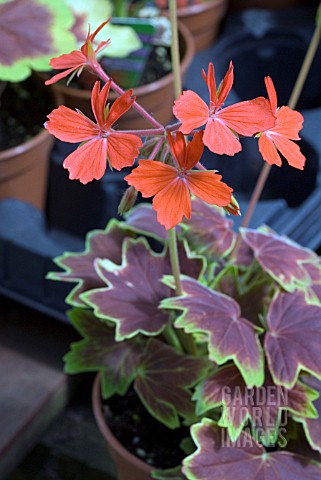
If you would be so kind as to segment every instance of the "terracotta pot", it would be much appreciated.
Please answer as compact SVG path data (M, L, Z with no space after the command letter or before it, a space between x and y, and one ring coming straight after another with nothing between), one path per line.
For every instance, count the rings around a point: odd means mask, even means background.
M141 86L134 88L133 93L137 98L138 102L161 123L165 125L171 122L173 119L172 107L174 99L173 74L169 73L157 81ZM72 109L76 108L80 110L89 117L93 119L91 107L91 90L83 90L64 85L63 83L57 83L53 85L56 101L56 105L64 105ZM183 78L194 56L194 42L191 34L185 25L179 24L179 33L181 56L181 69ZM133 128L138 129L151 128L150 124L138 114L134 108L131 108L117 123L118 128L127 130ZM109 98L111 101L116 99L117 95L111 92ZM43 78L48 78L43 74Z
M183 23L189 30L192 34L194 39L196 52L206 49L212 45L218 35L221 24L227 10L228 4L228 0L208 0L197 4L181 8L178 8L178 17L181 23Z
M92 401L94 416L100 431L105 439L108 449L115 463L117 471L117 480L148 480L152 479L151 475L152 467L147 464L131 453L117 440L106 424L102 411L100 375L97 375L94 382L92 393Z
M0 199L9 198L15 198L33 205L41 210L45 210L49 162L49 156L54 140L54 138L43 128L35 137L21 145L6 150L0 151Z

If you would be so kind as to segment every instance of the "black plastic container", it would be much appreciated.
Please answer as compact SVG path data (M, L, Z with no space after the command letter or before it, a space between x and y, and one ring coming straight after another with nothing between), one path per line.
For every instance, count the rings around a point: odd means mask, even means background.
M118 206L123 194L128 186L123 178L130 172L130 168L119 171L107 169L105 176L100 180L83 185L78 181L70 181L68 177L68 171L64 169L62 165L64 160L69 153L75 149L74 145L56 141L55 146L52 152L51 159L47 204L47 224L49 229L58 229L73 235L84 237L88 231L97 228L104 228L110 218L117 216Z

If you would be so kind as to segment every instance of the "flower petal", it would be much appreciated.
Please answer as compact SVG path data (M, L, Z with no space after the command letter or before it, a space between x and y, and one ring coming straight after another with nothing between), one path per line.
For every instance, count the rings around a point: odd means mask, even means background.
M58 139L66 142L75 143L86 141L91 139L99 134L99 130L97 125L80 112L76 112L64 106L59 106L58 108L53 110L48 116L48 120L45 124L45 128Z
M212 62L210 62L208 66L208 70L207 75L204 70L203 68L202 73L203 78L207 85L210 95L210 102L214 104L216 104L216 95L217 93L216 84L214 72L214 66Z
M64 168L69 169L69 177L71 180L75 179L79 179L81 183L85 184L95 179L99 180L104 174L106 170L106 143L106 139L102 138L95 138L81 146L69 155L65 160L63 164Z
M49 63L54 70L60 70L71 69L69 68L75 69L86 63L86 58L80 51L76 50L75 50L67 54L64 54L58 57L54 58L51 59Z
M81 64L79 65L71 68L60 73L55 75L48 80L45 81L45 85L50 85L55 83L61 79L66 77L77 69L81 67L83 65Z
M184 168L185 166L186 152L186 141L184 136L182 132L178 131L175 136L174 138L169 131L167 134L168 140L172 154L176 160L180 168Z
M102 129L105 124L105 108L111 84L111 80L106 83L100 91L100 82L96 81L92 90L91 99L91 104L93 113L98 124Z
M194 195L209 204L214 204L218 206L228 206L232 199L232 191L234 190L229 187L223 182L221 180L221 175L218 175L212 172L204 171L190 171L187 178L189 188Z
M174 227L183 220L183 216L190 220L191 214L191 202L190 195L186 180L176 176L176 178L164 188L154 197L152 205L154 210L157 212L157 221L168 230Z
M111 39L107 39L106 41L103 41L99 43L97 47L94 51L94 52L96 56L109 45L110 45L111 41Z
M229 128L225 124L225 123L218 118L208 120L203 137L203 143L213 152L219 154L226 154L232 156L237 153L242 149L241 145L239 141Z
M186 134L190 133L193 129L197 128L205 124L209 117L209 110L207 104L203 101L201 97L191 90L186 90L174 103L173 112L176 117L182 122L182 124L179 130L183 133Z
M292 140L300 140L298 133L302 128L304 119L302 115L297 111L295 111L286 106L282 106L276 113L276 124L272 131L280 134Z
M175 180L178 176L177 169L173 167L154 160L139 160L139 166L132 170L130 174L125 177L125 179L129 185L133 186L141 193L144 198L148 198L154 196L162 190L167 187L168 184Z
M108 128L118 120L123 114L127 112L135 101L136 97L132 97L132 90L129 90L116 99L111 106L106 121L106 128Z
M179 177L178 173L176 168L160 162L151 160L139 160L139 166L132 171L125 179L129 185L134 186L137 190L141 192L143 197L146 198L154 196L153 203L153 207L157 214L157 221L167 229L172 228L180 222L184 216L189 219L191 214L191 203L187 180Z
M142 140L134 134L127 134L119 132L114 132L116 133L109 134L107 138L107 156L111 167L117 170L120 170L125 167L133 165L135 160L139 154L139 149L142 145Z
M295 168L302 170L304 169L305 162L306 158L301 152L299 147L297 144L283 136L274 132L272 137L274 144L279 151L285 158L290 165ZM270 134L271 136L271 131Z
M259 138L258 144L259 148L259 150L263 158L267 163L271 165L276 164L274 165L280 166L282 165L282 161L279 155L271 137L268 133L262 133L262 134Z
M93 44L95 38L97 35L102 29L111 19L113 17L109 17L108 19L100 24L92 34L91 35L89 31L87 36L86 43L89 39Z
M277 96L275 88L273 82L271 78L267 76L264 80L267 91L270 104L270 107L273 113L275 113L277 108Z
M230 62L228 71L227 72L218 90L219 91L217 99L217 105L223 105L232 87L234 80L234 73L233 69L234 69L232 62Z
M93 47L93 45L95 38L97 35L102 29L111 19L111 17L109 17L109 18L97 27L95 31L91 35L90 30L90 25L89 27L87 37L84 44L82 45L81 50L86 57L90 62L95 60L95 55L111 42L109 38L107 41L101 42L94 52Z
M268 107L267 101L262 97L258 97L257 99L237 103L220 110L215 116L225 122L225 125L240 135L251 136L255 134L269 129L275 126L275 118L274 116Z
M204 134L203 130L201 130L195 133L194 134L192 139L187 145L187 149L186 154L185 165L184 165L186 170L191 170L200 160L204 150L203 135Z

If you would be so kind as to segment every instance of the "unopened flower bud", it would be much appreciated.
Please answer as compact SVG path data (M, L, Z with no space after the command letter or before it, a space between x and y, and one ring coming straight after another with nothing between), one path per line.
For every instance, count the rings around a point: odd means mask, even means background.
M229 214L231 214L237 216L241 216L240 208L238 203L234 196L232 194L232 198L231 201L227 206L223 207L225 211Z
M138 193L136 189L132 186L131 186L126 189L126 190L119 204L118 209L118 215L122 215L129 211L134 205L136 201Z

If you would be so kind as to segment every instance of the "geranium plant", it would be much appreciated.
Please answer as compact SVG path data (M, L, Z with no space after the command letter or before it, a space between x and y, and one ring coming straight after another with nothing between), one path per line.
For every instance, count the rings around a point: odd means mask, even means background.
M39 132L45 117L41 115L41 103L36 95L28 92L35 89L35 81L29 78L33 71L50 70L49 60L55 55L59 55L71 49L76 48L76 40L70 30L74 21L73 15L63 0L52 2L48 0L0 0L0 62L1 142L0 149L9 148L23 142ZM33 112L32 116L26 111L31 108Z
M85 251L78 253L66 253L55 261L62 270L48 274L51 279L75 283L67 299L71 321L83 337L65 357L66 371L72 374L89 371L100 372L103 399L124 394L132 387L148 412L170 430L185 425L190 427L194 447L185 440L183 446L187 456L179 466L153 472L153 477L198 480L243 478L257 480L319 479L321 475L320 395L321 391L321 262L316 253L271 230L267 225L253 230L244 224L237 235L233 229L233 222L226 214L239 215L239 207L230 187L224 183L218 172L207 170L200 163L204 147L217 154L235 155L242 149L240 137L252 137L267 164L280 166L284 160L295 168L304 169L305 159L296 142L303 123L302 115L289 106L278 106L276 89L271 78L266 77L267 98L256 98L228 106L223 106L233 85L234 74L232 61L222 82L218 85L212 62L200 75L208 86L209 102L204 101L195 91L180 91L179 78L176 74L176 100L172 110L178 122L163 126L139 105L131 90L124 92L104 73L95 56L98 50L109 45L108 38L94 50L91 42L96 33L88 35L80 53L74 52L54 61L63 71L55 80L88 67L104 84L97 81L92 91L93 122L80 112L61 106L48 115L46 127L57 139L81 145L63 161L70 178L86 184L105 175L107 162L112 169L133 168L125 178L129 186L120 205L125 220L112 219L104 229L88 233ZM123 131L117 129L117 120L131 108L136 108L151 124L151 129ZM107 99L111 88L120 95L110 107ZM134 205L138 192L153 203Z
M32 69L41 71L50 70L49 60L52 56L56 56L76 47L75 37L70 30L74 22L74 18L70 10L63 0L52 1L48 0L0 0L0 80L19 82L26 79L31 73Z

